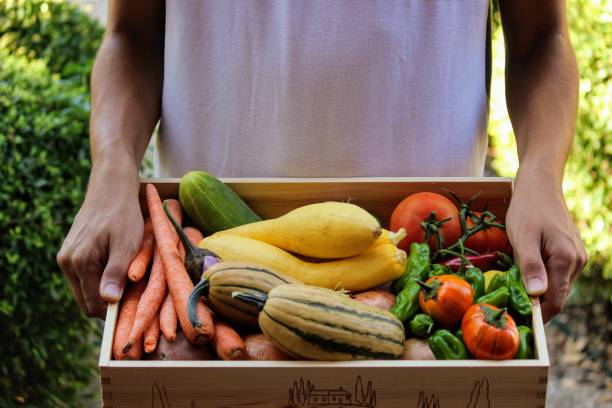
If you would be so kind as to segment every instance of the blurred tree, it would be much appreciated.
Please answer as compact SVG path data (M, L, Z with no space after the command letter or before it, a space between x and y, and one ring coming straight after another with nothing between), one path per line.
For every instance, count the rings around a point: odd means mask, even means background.
M14 55L22 55L32 59L43 59L47 64L48 68L51 72L60 74L63 79L70 78L86 82L91 71L93 58L101 42L103 29L97 22L86 15L76 6L64 1L54 0L1 0L0 5L0 48L5 49Z

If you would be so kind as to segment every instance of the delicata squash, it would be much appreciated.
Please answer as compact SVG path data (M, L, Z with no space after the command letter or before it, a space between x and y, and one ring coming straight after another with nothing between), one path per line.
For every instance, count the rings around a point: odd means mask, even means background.
M195 287L189 299L188 306L189 315L192 325L196 326L198 322L195 313L198 300L203 296L207 298L207 302L216 313L234 322L256 326L258 321L258 311L256 307L233 298L232 291L241 290L247 293L266 293L280 284L297 283L297 281L260 265L240 262L220 262L207 269L203 275L201 280Z
M363 304L341 293L322 288L298 284L284 284L276 287L267 294L239 291L233 292L233 297L245 303L254 305L261 310L259 314L259 325L263 333L274 343L286 353L299 359L330 360L395 359L402 355L405 337L402 323L389 312Z

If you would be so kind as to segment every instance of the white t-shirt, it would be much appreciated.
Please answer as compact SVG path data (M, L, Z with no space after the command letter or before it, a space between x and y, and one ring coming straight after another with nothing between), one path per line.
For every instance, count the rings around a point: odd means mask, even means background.
M362 176L475 176L482 175L487 144L487 102L485 74L486 27L489 0L305 0L301 1L215 0L166 0L166 11L164 77L161 122L156 161L158 176L180 176L187 171L200 169L222 177L339 177Z

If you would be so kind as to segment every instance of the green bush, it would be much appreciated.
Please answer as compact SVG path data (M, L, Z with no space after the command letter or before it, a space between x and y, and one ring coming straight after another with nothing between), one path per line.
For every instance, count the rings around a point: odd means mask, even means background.
M76 6L64 1L50 0L1 0L0 5L0 48L4 48L14 55L23 55L31 59L37 58L46 61L50 72L58 73L64 78L73 78L78 80L87 81L92 65L92 61L101 41L103 30L97 22L87 16Z
M578 286L586 288L581 292L587 300L596 294L612 298L612 240L609 229L612 224L612 186L610 182L610 161L612 155L612 91L610 64L612 60L612 26L609 21L612 10L612 3L599 0L577 0L568 3L568 20L580 73L580 100L573 148L567 164L563 186L568 206L575 219L589 255L589 263ZM505 106L504 89L504 56L503 37L497 13L493 41L493 76L489 130L493 157L492 166L497 173L504 176L514 176L518 167L514 137Z
M0 406L79 406L82 391L95 377L96 358L94 346L100 335L95 323L82 315L55 260L56 254L78 208L82 201L90 168L88 140L89 93L87 83L93 59L102 35L102 29L75 6L65 2L34 0L0 0L0 173L4 177L0 189L0 328Z
M4 406L24 401L33 406L61 406L75 404L76 392L91 380L95 362L91 344L95 329L94 322L85 318L75 302L55 259L58 250L82 199L90 166L88 157L87 126L89 105L85 88L52 77L43 62L8 55L5 51L0 51L0 173L4 176L0 188L0 263L3 269L0 275L0 319L2 352L0 356L0 405Z

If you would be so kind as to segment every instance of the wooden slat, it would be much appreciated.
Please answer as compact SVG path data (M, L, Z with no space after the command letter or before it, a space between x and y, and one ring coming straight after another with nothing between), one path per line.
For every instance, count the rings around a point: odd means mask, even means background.
M290 368L279 366L264 368L168 368L163 371L143 368L125 368L114 372L112 382L108 387L106 403L119 407L165 406L180 407L232 407L242 406L263 407L305 407L318 405L299 404L301 395L312 387L311 394L316 394L316 390L334 390L336 395L344 396L354 404L366 399L375 404L359 406L394 407L459 407L463 408L490 407L500 408L533 407L544 403L546 386L537 382L545 369L534 367L495 368L477 367L469 369L458 367L441 370L434 367L409 368L393 367L356 369L351 367L311 368ZM438 404L425 405L425 399Z

